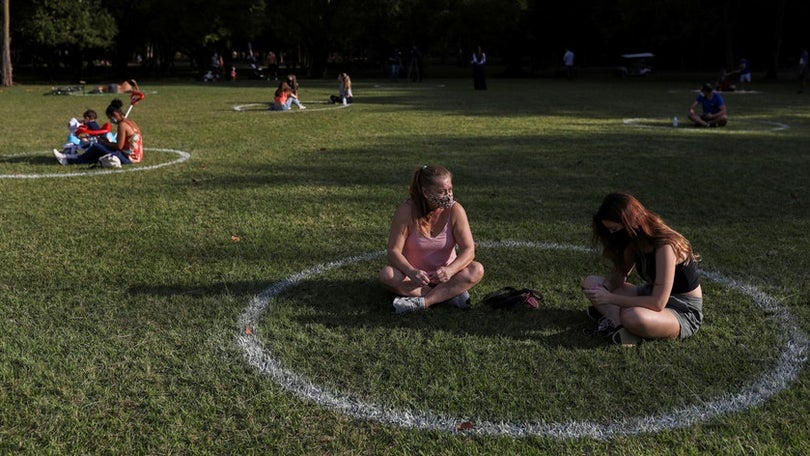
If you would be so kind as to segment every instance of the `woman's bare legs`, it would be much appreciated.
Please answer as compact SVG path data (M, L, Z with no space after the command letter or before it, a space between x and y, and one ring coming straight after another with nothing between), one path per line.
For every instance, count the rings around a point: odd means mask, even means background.
M421 287L417 285L400 271L390 266L385 266L380 272L380 281L388 288L399 296L409 296L424 297L426 307L446 301L468 290L478 283L483 278L484 270L482 263L473 262L457 273L446 282L431 286Z

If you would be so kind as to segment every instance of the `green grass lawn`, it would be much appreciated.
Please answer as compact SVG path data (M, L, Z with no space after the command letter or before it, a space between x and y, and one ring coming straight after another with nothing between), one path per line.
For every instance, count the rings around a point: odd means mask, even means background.
M119 172L58 165L49 151L65 142L67 120L90 107L102 113L112 96L49 96L50 86L23 85L0 90L0 221L0 453L61 454L804 454L810 452L810 378L805 363L810 313L810 101L792 81L756 83L756 93L726 93L731 123L723 129L686 128L685 113L702 81L664 80L490 80L487 92L475 92L469 79L427 80L420 84L355 80L355 104L345 108L325 104L336 82L302 80L301 95L307 111L266 112L274 88L268 83L202 84L142 83L147 95L130 113L145 133L146 160ZM705 322L697 336L683 341L646 343L628 350L591 335L579 282L586 274L607 272L608 266L589 245L589 220L606 192L629 191L687 237L702 258ZM472 310L438 309L395 316L390 295L376 283L393 210L406 197L411 171L425 162L441 164L453 171L455 195L468 212L486 277L472 292ZM495 311L479 304L484 294L506 285L533 287L545 296L541 310Z

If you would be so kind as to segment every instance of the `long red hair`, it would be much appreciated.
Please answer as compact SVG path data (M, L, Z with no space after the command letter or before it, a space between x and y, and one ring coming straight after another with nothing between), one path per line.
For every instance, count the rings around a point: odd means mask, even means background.
M603 247L603 256L610 260L616 265L626 266L624 252L628 245L632 246L634 256L643 256L645 247L650 246L657 248L664 245L671 245L679 262L697 261L699 257L693 252L690 242L682 235L665 224L657 214L645 208L639 200L627 193L611 193L605 197L597 212L593 215L592 226L592 239L594 244L601 243ZM623 229L614 235L602 223L607 220L622 225Z

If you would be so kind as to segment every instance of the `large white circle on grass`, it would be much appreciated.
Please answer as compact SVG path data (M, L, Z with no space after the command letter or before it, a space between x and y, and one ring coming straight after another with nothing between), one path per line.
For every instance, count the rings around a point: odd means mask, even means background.
M739 391L659 414L625 418L610 422L572 421L550 423L541 421L509 422L482 421L474 417L459 417L418 410L400 410L368 402L356 396L328 390L307 380L297 373L284 367L272 354L272 346L263 342L256 333L260 318L268 310L273 299L290 287L334 269L381 257L386 253L379 251L319 265L292 275L272 285L253 298L238 319L239 333L236 340L248 363L279 384L282 388L299 397L351 417L414 429L472 433L482 435L522 437L538 435L560 438L576 438L587 437L605 439L615 436L665 431L690 426L719 416L762 404L772 396L784 390L796 379L804 364L808 347L808 338L788 310L781 307L775 299L755 287L710 271L700 272L705 278L729 287L751 297L756 306L771 316L783 328L785 344L773 369ZM570 245L532 242L505 241L501 242L482 242L480 246L490 248L511 248L515 247L588 252L587 248ZM472 423L472 428L459 431L463 423Z
M263 111L277 113L308 112L345 108L346 108L352 105L351 103L344 105L342 103L316 102L302 102L306 108L305 110L291 108L291 109L284 111L275 111L269 109L270 103L252 103L236 105L233 106L233 110L238 112L255 111ZM320 105L326 105L328 106L311 107L315 104Z
M693 131L697 132L712 131L728 131L724 127L718 128L701 128L693 126L691 120L687 119L682 120L681 126L677 127L672 127L671 120L665 119L653 119L630 118L622 120L625 125L642 128L662 129L684 131ZM746 131L749 132L780 131L789 129L789 125L781 122L765 120L743 120L742 122L757 124L767 126L763 129L752 129ZM740 130L735 130L734 133L740 133Z
M28 179L51 178L81 177L94 176L106 174L117 174L121 173L145 171L159 168L184 162L190 158L190 154L187 152L173 149L159 148L144 148L144 152L160 152L176 154L179 158L167 162L146 166L134 166L128 165L121 168L88 169L79 167L82 171L75 172L53 173L27 174L0 174L0 179ZM33 155L38 153L6 155L7 158L12 157ZM57 165L55 157L54 164Z

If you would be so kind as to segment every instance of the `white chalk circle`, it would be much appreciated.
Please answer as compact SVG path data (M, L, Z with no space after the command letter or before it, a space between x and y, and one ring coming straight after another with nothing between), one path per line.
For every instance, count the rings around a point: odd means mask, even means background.
M740 283L715 272L701 271L705 278L732 288L750 297L756 306L773 317L783 330L785 344L773 369L739 391L659 414L624 418L610 422L574 421L559 422L529 421L521 422L483 421L473 417L459 417L419 410L400 410L368 402L358 397L329 390L313 383L292 370L286 368L272 355L272 346L263 342L257 335L255 329L274 298L289 288L334 269L382 257L386 253L381 251L351 257L317 266L292 275L272 285L253 298L239 318L236 342L243 352L247 362L294 395L350 417L413 429L470 433L479 435L520 437L543 436L558 438L577 438L586 437L605 439L615 436L658 432L691 426L719 416L762 404L774 395L786 389L797 377L803 367L808 349L808 337L788 311L780 306L776 300L754 286ZM510 248L514 247L586 252L590 249L571 245L528 242L506 241L502 242L482 242L480 246L491 248ZM475 423L469 430L459 431L459 425L468 422Z
M344 105L341 103L330 103L325 101L321 102L309 102L301 101L307 108L302 110L300 109L294 108L284 111L274 111L269 109L270 103L252 103L237 105L233 105L233 110L239 112L245 112L249 111L254 112L291 113L296 112L308 112L328 110L346 108L352 105L351 103ZM323 107L313 107L310 105L327 105Z
M790 127L786 124L781 122L765 120L750 120L746 119L740 120L730 120L729 125L736 125L749 123L767 126L762 129L735 130L728 127L712 128L702 128L694 126L692 121L687 118L681 119L679 127L673 127L671 119L628 118L623 120L624 125L641 128L662 129L692 132L710 132L731 131L734 133L749 133L771 131L773 132L785 130Z
M158 152L175 154L179 158L166 162L147 166L133 165L127 165L120 168L108 168L88 169L80 165L69 165L81 170L76 172L51 173L29 174L0 174L0 179L29 179L79 177L94 176L106 174L117 174L131 172L137 172L151 170L181 163L189 159L191 155L187 152L173 149L161 148L144 148L144 152ZM26 156L39 155L43 153L40 152L7 155L0 155L0 159L7 158L12 158ZM60 166L50 152L49 155L53 160L55 166Z

